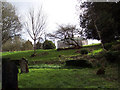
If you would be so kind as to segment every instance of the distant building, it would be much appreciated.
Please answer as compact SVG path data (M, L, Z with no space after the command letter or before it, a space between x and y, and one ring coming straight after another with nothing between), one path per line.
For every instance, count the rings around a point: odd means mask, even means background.
M88 41L87 40L82 38L83 37L75 37L74 40L77 41L80 46L84 45L88 45ZM70 45L66 44L63 40L58 40L57 43L57 48L65 48L72 47L72 45ZM73 42L73 43L75 42L71 41L69 42Z

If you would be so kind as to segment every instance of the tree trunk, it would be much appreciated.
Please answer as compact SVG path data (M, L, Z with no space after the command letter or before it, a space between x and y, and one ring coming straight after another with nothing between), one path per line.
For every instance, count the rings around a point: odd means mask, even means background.
M102 45L104 51L107 51L105 48L103 43L102 40L100 33L100 31L98 29L96 23L95 25L95 21L94 20L94 25L96 29L98 36L101 41L101 45Z
M34 38L34 56L36 52L36 40Z
M77 48L81 48L82 45L79 45L79 41L75 41L74 39L70 39L76 44L75 47ZM81 39L80 42L82 43Z

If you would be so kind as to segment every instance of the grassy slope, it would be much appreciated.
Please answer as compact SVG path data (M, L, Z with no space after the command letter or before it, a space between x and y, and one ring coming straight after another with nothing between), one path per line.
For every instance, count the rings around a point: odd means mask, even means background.
M68 50L56 51L55 49L51 49L49 50L37 50L36 52L37 56L33 57L29 57L33 54L33 50L21 51L7 52L3 52L2 55L3 58L11 58L13 60L19 59L23 57L26 57L24 58L28 59L29 63L31 61L50 61L54 60L52 61L56 60L55 61L59 59L59 57L57 56L61 55L68 56L77 55L79 54L75 53L77 50L78 49L72 50ZM99 44L94 44L96 45L92 45L84 46L84 48L85 48L89 50L89 49L93 49L93 51L94 49L93 54L97 52L101 51L101 48ZM42 55L42 53L46 53L45 52L49 53L46 55Z
M29 63L31 61L44 61L42 62L51 61L56 61L60 58L57 56L62 55L68 56L72 55L76 55L75 51L77 50L67 50L63 51L49 50L37 50L37 56L35 57L30 57L33 53L34 52L30 50L28 51L21 51L7 52L2 53L2 57L4 58L8 58L8 57L14 60L19 59L23 57L26 57L24 58L28 59ZM43 55L41 54L45 52L49 53L47 55Z
M106 71L106 74L102 76L97 76L95 73L98 68L91 69L85 68L87 69L60 69L58 68L62 66L46 65L43 64L43 66L41 65L37 65L29 66L29 68L30 72L25 74L18 74L19 80L19 88L33 88L31 87L38 88L74 88L110 88L117 88L118 84L116 80L116 78L108 78L113 76L117 77L117 70L116 68L108 67ZM2 53L2 56L5 58L10 57L8 58L15 59L19 59L23 57L27 58L30 61L28 62L35 61L44 61L42 62L50 61L59 60L58 56L61 55L69 56L73 55L77 55L78 54L74 52L78 50L67 50L63 51L49 50L37 50L37 56L31 58L30 55L34 52L32 51L24 51L12 52L8 52ZM93 49L92 53L88 53L90 54L94 54L99 52L102 51L101 47L98 45L94 46L87 46L83 47L91 50L92 49ZM40 54L44 52L48 52L48 55L42 55Z

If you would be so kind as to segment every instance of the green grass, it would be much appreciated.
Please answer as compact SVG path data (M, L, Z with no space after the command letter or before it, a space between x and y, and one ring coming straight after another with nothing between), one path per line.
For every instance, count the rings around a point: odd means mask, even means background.
M96 75L96 70L97 72L98 68L90 68L78 69L74 68L74 69L64 67L64 64L56 64L55 61L59 61L60 60L59 55L62 55L69 58L69 56L82 56L78 53L74 53L79 50L78 49L72 50L63 50L59 51L51 49L49 50L38 50L36 51L37 56L33 57L29 57L33 54L33 50L23 51L5 52L2 53L2 57L5 58L10 58L13 60L19 59L23 57L24 57L29 60L27 61L30 63L29 66L29 73L20 74L19 72L18 76L18 80L19 88L99 88L99 90L100 90L103 88L117 88L118 86L118 81L117 77L118 77L116 66L112 67L111 66L107 67L106 66L106 71L105 75L100 76ZM95 55L103 50L102 49L100 45L101 44L97 44L93 45L90 45L82 47L85 48L92 52L87 55ZM42 64L40 63L38 63L34 65L32 63L35 61L42 62ZM47 62L52 62L54 63L45 64L43 64ZM44 52L48 53L47 55L43 55ZM19 70L20 72L20 69Z
M38 68L40 69L33 68L32 70L31 68L29 73L21 74L17 75L19 76L18 81L19 79L19 88L99 88L97 87L102 88L117 88L118 86L118 85L117 81L110 81L105 78L109 76L109 74L107 74L103 76L97 76L95 73L97 69L87 69L89 68L81 69L59 69L55 68L57 69L43 68Z
M103 51L103 49L99 48L101 49L94 50L87 55L94 55L98 53Z
M21 51L7 52L3 52L2 55L3 58L11 58L13 60L19 59L23 57L26 57L24 58L28 59L29 62L34 61L48 62L49 61L59 61L59 55L69 56L74 55L76 55L75 51L77 50L71 50L59 51L52 49L48 50L37 50L36 52L37 56L33 57L30 56L34 53L33 52L32 50L25 51ZM46 53L45 52L49 53L46 55L42 55L42 53Z
M101 45L101 43L96 43L98 44L93 44L87 45L83 45L83 47L92 47Z
M74 52L78 50L74 49L76 50L64 50L58 51L55 49L45 50L39 49L41 50L36 50L36 52L37 56L33 57L30 56L33 54L33 50L21 51L7 52L3 52L2 55L3 58L11 58L13 60L19 59L23 57L24 57L30 61L44 61L42 62L47 61L55 61L53 60L57 61L56 60L58 61L59 57L58 58L59 55L70 56L76 55L78 54ZM83 47L85 48L87 48L90 49L88 48L92 49L93 48L97 50L101 48L100 45L101 44L93 44L95 45L89 45ZM46 55L42 55L42 53L46 53L45 52L49 53Z

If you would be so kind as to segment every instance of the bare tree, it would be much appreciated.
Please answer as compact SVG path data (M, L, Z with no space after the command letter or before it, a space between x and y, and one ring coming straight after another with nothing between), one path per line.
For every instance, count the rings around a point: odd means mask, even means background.
M81 46L78 41L75 40L75 35L79 35L77 34L80 33L78 29L76 29L76 26L72 25L65 25L65 26L63 25L59 25L59 27L57 31L52 34L50 33L47 35L49 38L54 39L54 38L59 39L63 41L64 41L65 44L74 46L75 47L80 48Z
M27 19L24 25L26 30L27 30L28 33L31 38L34 42L34 48L33 46L34 50L34 55L36 51L36 41L40 38L41 38L44 33L45 29L46 21L46 19L43 13L42 8L42 7L37 11L34 10L36 9L30 9L27 15L26 14L27 18Z

